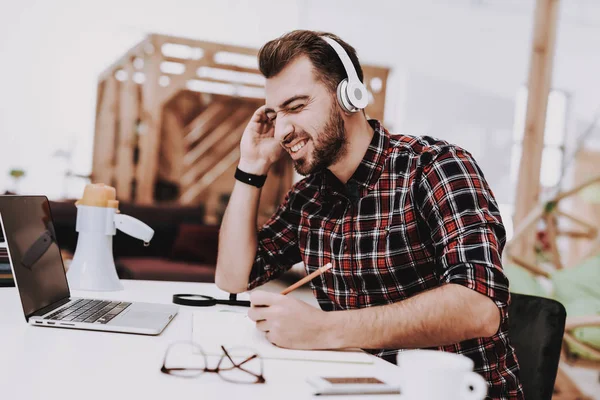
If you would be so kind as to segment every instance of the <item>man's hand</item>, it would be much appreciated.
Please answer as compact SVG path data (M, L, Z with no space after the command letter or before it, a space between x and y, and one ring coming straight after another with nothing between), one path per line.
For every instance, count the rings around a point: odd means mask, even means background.
M250 296L252 306L248 313L248 317L255 322L258 329L266 333L267 340L280 347L298 349L326 349L333 348L332 342L334 329L328 328L326 312L311 306L291 296L285 296L280 294L261 291L253 291Z
M267 117L264 112L266 106L263 106L256 110L244 131L240 145L240 159L239 168L245 172L249 173L262 175L266 174L271 165L281 157L283 150L279 142L274 136L274 125Z

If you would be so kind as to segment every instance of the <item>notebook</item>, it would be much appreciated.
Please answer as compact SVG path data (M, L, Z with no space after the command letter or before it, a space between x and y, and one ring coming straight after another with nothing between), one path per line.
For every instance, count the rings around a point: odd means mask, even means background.
M238 347L252 348L264 359L275 359L350 363L373 364L374 357L359 349L338 350L332 351L298 350L281 348L274 345L267 340L263 332L256 329L254 322L247 317L247 311L236 311L222 309L213 311L201 311L193 313L193 341L200 345L204 352L208 355L220 356L222 354L221 345L229 350Z

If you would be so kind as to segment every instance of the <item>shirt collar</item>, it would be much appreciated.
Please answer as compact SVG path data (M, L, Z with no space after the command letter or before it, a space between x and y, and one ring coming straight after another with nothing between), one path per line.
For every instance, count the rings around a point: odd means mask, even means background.
M368 121L374 132L372 139L361 162L350 179L356 182L359 188L365 189L369 191L372 190L379 179L383 170L390 146L390 139L389 134L379 121L373 119ZM320 173L322 177L321 182L321 193L325 193L329 190L340 191L344 187L341 183L329 170L325 170Z
M374 133L370 144L361 162L350 179L355 181L360 185L371 191L379 179L387 158L390 142L389 134L379 121L375 120L369 120L369 123L373 129Z

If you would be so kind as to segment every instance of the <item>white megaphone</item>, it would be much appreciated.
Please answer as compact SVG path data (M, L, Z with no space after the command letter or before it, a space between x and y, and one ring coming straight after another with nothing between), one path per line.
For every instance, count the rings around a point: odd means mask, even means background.
M113 256L112 241L117 229L127 234L143 241L147 246L154 235L154 230L142 222L130 216L120 214L114 188L103 184L88 184L85 189L83 198L75 203L77 210L76 230L79 234L74 257L68 269L67 276L70 288L77 290L102 291L113 291L122 290L123 286L118 277Z

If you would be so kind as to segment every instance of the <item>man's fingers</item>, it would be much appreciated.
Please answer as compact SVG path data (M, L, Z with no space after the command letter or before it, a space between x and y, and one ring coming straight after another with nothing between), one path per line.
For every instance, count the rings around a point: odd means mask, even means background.
M275 293L257 290L258 291L253 291L250 295L250 301L253 306L270 306L275 304L281 301L284 296L278 293Z
M268 308L263 306L259 307L253 306L248 310L248 318L255 322L261 321L262 320L266 320L266 313L268 310Z
M258 123L263 122L266 118L264 112L266 108L266 105L262 105L264 106L259 107L254 113L251 119L252 122L254 122Z
M260 320L256 322L256 328L264 332L269 332L270 328L269 330L270 326L269 321L265 320Z
M273 124L265 114L266 105L263 105L255 111L253 115L250 120L250 125L254 125L253 128L255 133L260 137L274 137Z
M274 137L274 130L273 123L267 119L265 119L265 120L262 124L261 129L262 127L261 132L260 131L261 136Z
M279 341L279 337L278 339L271 331L267 331L265 335L266 338L269 342L278 347L284 347L277 344L276 341Z

